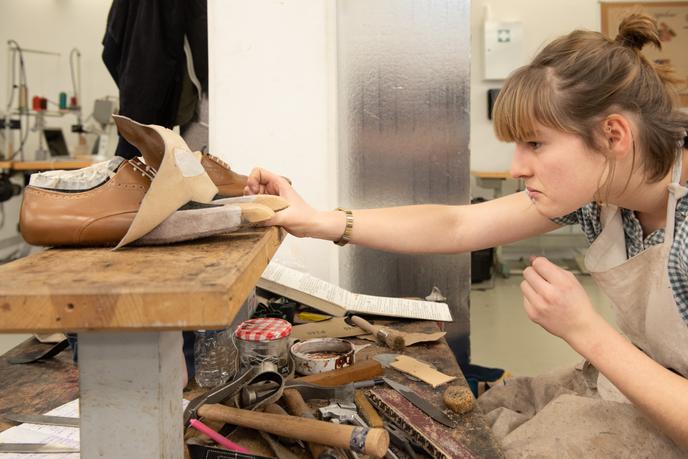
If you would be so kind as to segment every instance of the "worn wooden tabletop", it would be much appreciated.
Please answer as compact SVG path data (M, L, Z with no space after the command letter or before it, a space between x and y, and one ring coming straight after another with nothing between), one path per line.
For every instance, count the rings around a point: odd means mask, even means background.
M279 246L281 234L275 227L213 237L193 242L154 247L129 247L116 251L104 248L52 249L0 266L0 333L38 333L81 330L104 331L124 330L128 331L218 328L230 323Z

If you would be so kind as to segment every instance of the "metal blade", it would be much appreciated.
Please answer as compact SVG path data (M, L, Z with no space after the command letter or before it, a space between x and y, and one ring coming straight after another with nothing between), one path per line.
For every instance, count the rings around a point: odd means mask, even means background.
M54 444L30 443L0 443L0 453L78 453L81 451L77 448L77 449L60 445Z
M448 417L444 413L403 384L399 383L388 378L383 378L386 383L407 399L411 403L433 419L450 428L455 428L456 424Z
M50 425L70 427L79 427L79 418L44 415L40 415L17 413L3 413L0 417L7 419L14 422L23 423L27 423L45 425Z

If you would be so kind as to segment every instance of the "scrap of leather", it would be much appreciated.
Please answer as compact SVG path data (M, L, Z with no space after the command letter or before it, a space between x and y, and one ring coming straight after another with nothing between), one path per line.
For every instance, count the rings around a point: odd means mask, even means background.
M119 132L127 141L138 149L144 158L146 164L156 170L160 169L165 149L164 141L159 131L159 126L140 124L127 117L119 115L113 115L116 124ZM223 197L242 196L247 180L247 176L232 171L228 164L213 155L197 152L202 166L212 181L218 187L218 194Z
M125 235L115 248L120 248L138 239L148 233L185 204L191 201L206 203L211 202L218 190L200 164L200 160L191 152L183 139L172 131L159 126L150 126L159 134L164 146L162 161L134 219Z

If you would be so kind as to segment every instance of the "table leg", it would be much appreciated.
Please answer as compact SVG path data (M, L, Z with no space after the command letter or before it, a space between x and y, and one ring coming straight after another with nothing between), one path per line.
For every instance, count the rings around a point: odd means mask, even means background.
M161 332L79 332L80 408L81 425L80 436L81 456L85 458L111 458L136 457L181 459L183 454L182 411L182 337L179 331Z

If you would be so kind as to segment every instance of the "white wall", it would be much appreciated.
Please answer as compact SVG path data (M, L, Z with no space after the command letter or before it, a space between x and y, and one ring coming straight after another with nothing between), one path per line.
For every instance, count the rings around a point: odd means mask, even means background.
M226 160L237 172L248 173L254 166L261 166L290 178L298 192L312 205L319 209L336 208L336 79L335 6L334 1L293 0L278 2L273 1L209 0L210 106L210 152ZM336 280L336 248L331 242L297 239L289 236L275 258L294 260L297 265L324 279Z
M510 168L512 145L499 142L494 136L491 121L487 119L487 89L499 88L503 80L484 81L483 60L483 23L485 19L485 7L489 6L491 20L518 20L522 22L524 35L524 66L531 60L544 44L557 37L578 28L593 30L600 30L600 3L596 0L552 0L547 2L531 0L472 0L472 65L471 88L471 169L485 171L505 171Z

